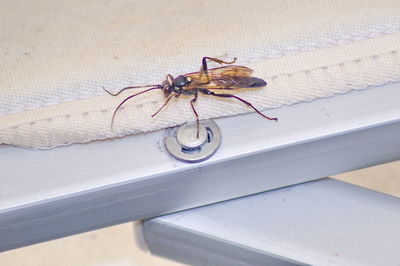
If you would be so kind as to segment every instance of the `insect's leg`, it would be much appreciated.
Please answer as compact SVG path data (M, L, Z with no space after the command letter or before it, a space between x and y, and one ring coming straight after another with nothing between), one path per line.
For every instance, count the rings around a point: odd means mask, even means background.
M216 58L208 57L203 57L202 60L202 66L200 71L200 75L205 75L206 79L206 83L208 83L210 82L210 78L208 74L208 69L207 60L213 61L218 63L221 64L232 64L236 62L237 58L235 57L232 62L227 62Z
M152 117L156 116L168 103L172 98L173 96L174 98L174 95L170 95L172 96L169 96L162 106L153 114L150 116Z
M267 119L272 120L278 121L278 119L276 118L271 118L263 114L257 109L249 102L243 99L231 94L221 94L215 93L206 89L201 90L201 92L205 94L214 96L218 97L229 98L234 98L240 101L250 107L256 112L260 115Z
M232 64L236 62L237 58L235 57L232 61L228 62L215 58L209 57L203 57L202 60L202 69L206 72L208 70L207 61L208 60L216 62L220 64Z
M199 138L199 117L197 111L195 109L194 104L196 101L198 97L198 92L196 91L194 95L194 97L190 102L192 109L196 117L197 131L197 138Z

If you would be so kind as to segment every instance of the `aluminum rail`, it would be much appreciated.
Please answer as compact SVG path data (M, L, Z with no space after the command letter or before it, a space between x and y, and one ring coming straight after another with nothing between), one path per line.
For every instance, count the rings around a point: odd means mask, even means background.
M254 114L250 114L215 120L221 128L222 143L215 155L208 160L197 164L186 164L175 160L166 153L162 143L163 131L118 139L64 147L43 151L32 151L10 146L0 146L0 251L19 247L134 220L152 217L299 183L355 169L400 159L400 84L391 84L385 86L267 111L268 115L280 118L279 122L267 121Z
M144 222L144 236L152 253L193 265L226 266L249 265L355 265L372 266L379 265L394 266L400 264L400 199L331 179L323 179L258 194L168 215Z

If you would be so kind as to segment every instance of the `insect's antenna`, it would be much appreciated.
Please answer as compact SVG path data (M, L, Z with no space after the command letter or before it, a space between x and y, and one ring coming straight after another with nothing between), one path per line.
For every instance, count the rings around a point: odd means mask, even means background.
M156 116L168 103L172 98L174 95L171 95L159 109L153 114L150 116L152 117Z
M113 93L107 90L103 87L102 87L104 91L105 91L109 94L113 96L117 96L118 95L122 92L129 89L141 88L152 87L156 87L161 88L161 85L155 84L151 85L136 86L132 86L126 87L122 89L118 92L117 93Z
M115 117L117 112L122 106L126 102L134 97L144 93L148 92L152 90L159 89L161 89L162 88L157 85L157 87L152 87L154 88L147 89L138 93L132 95L126 98L118 105L113 114L112 119L111 126L111 130L113 130L113 126Z

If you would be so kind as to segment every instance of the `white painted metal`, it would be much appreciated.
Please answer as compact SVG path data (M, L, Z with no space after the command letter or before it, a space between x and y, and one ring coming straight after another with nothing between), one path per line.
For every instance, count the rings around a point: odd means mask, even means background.
M167 154L162 144L163 132L158 132L119 139L65 147L44 151L30 151L14 147L0 146L0 251L132 220L146 218L294 184L350 170L393 160L400 159L400 103L400 83L386 86L268 111L268 116L279 117L279 122L266 121L256 114L251 114L216 120L221 129L223 141L220 148L211 159L197 164L188 164L176 161Z
M165 256L192 265L258 265L350 265L374 266L378 265L393 266L400 264L400 199L330 179L320 180L245 197L160 217L144 222L145 238L151 251L155 254Z

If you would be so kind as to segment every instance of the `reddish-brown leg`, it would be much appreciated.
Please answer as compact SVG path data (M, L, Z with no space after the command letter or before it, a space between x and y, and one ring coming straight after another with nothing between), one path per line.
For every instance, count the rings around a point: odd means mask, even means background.
M150 116L152 117L156 116L168 103L172 98L173 97L175 96L173 95L171 95L171 96L167 98L167 99L161 107L153 114Z
M197 91L194 95L194 97L190 102L192 109L196 117L197 129L197 138L199 138L199 117L197 111L195 110L194 103L196 102L198 95Z
M208 84L210 82L210 78L208 74L208 69L207 60L213 61L218 63L222 65L223 64L232 64L236 62L237 58L235 57L232 62L227 62L216 58L208 57L203 57L202 60L202 66L200 72L200 76L203 75L205 75L207 80L204 84Z
M267 119L272 120L278 121L278 118L271 118L263 114L257 109L249 102L243 99L231 94L218 94L213 92L206 89L204 89L200 91L206 95L210 95L218 97L229 98L234 98L242 102L250 107L256 112L260 115Z

